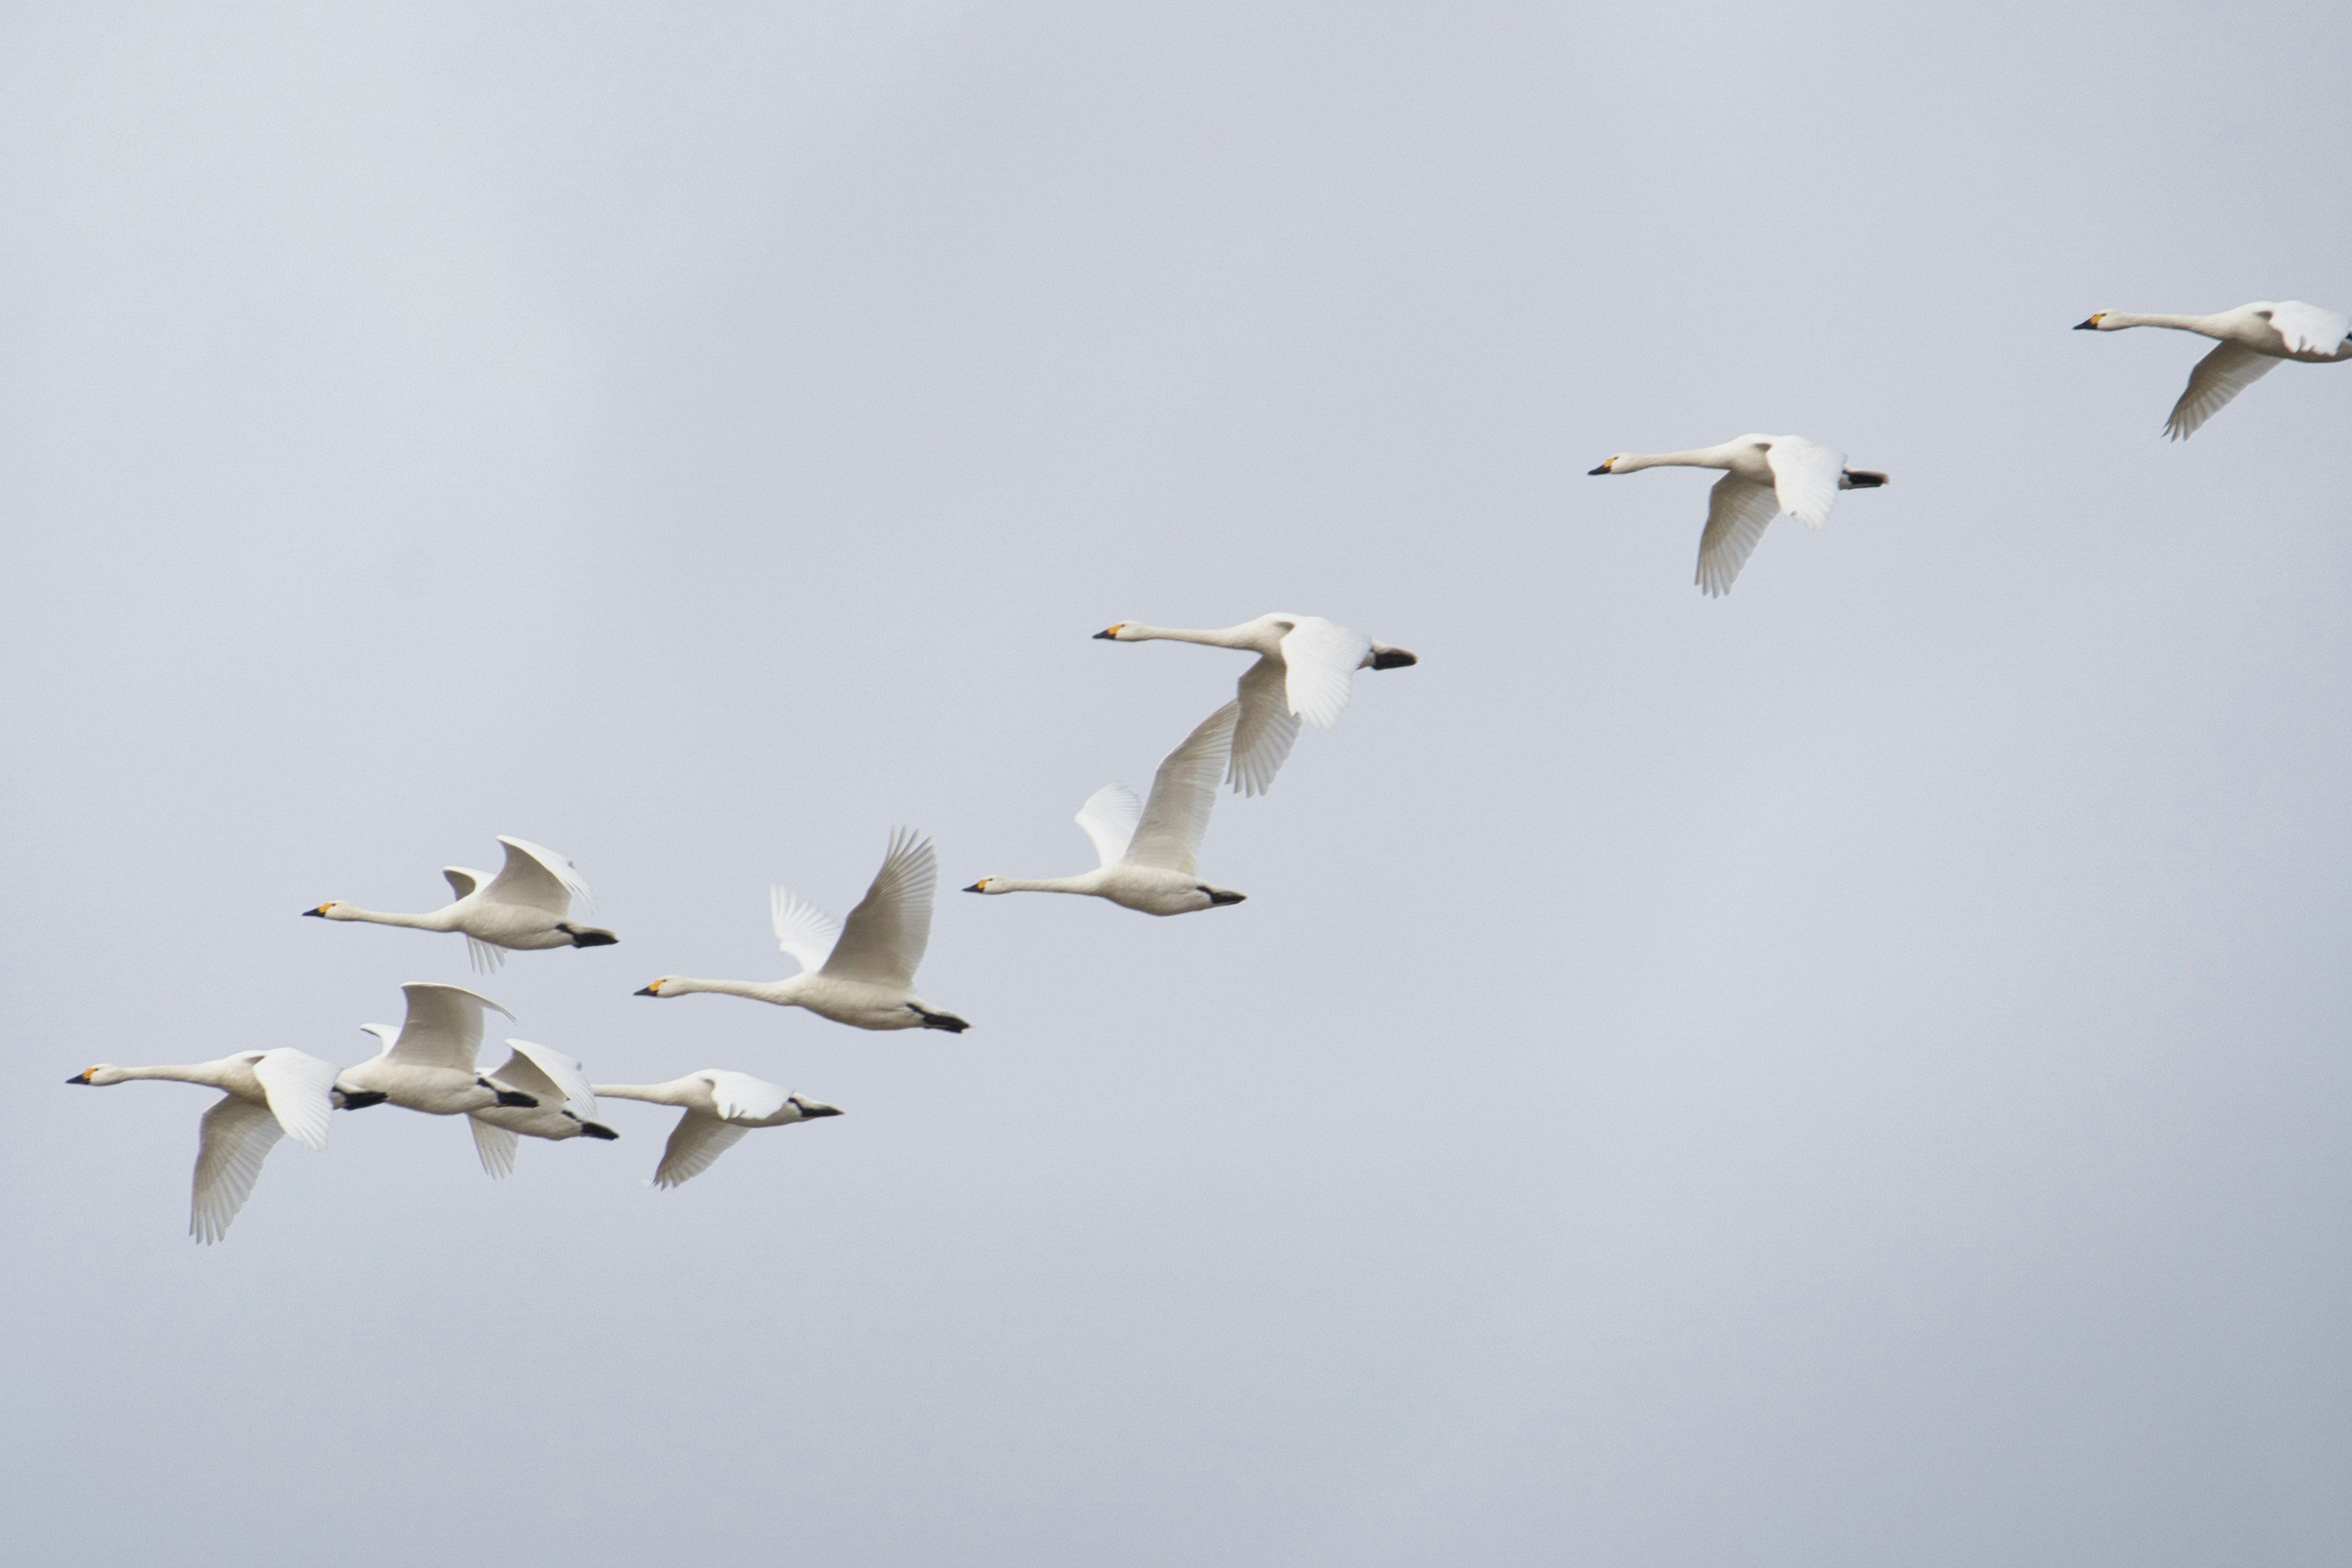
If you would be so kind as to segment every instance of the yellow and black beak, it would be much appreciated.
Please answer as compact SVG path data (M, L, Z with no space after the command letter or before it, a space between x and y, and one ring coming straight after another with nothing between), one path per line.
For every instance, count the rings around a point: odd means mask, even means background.
M87 1069L65 1080L68 1084L89 1085L91 1080L91 1076L95 1069Z
M658 997L660 995L659 987L661 982L656 981L635 992L635 995Z
M983 879L961 889L969 893L984 893L988 879Z
M1094 634L1094 640L1116 640L1117 635L1126 623L1118 623L1103 631Z
M1588 471L1588 477L1607 475L1612 473L1613 458Z
M318 907L308 909L300 912L302 916L323 918L331 905L322 905Z
M2076 324L2073 330L2084 331L2098 329L2098 325L2105 312L2099 312L2093 315L2082 322Z

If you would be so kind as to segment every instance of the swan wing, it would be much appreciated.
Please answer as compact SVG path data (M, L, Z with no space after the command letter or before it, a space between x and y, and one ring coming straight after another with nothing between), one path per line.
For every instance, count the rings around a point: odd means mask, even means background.
M512 1015L494 1002L458 986L413 982L401 987L407 998L407 1014L400 1032L385 1054L402 1065L454 1068L475 1072L484 1026L484 1008L493 1008L511 1018Z
M727 1122L696 1110L689 1110L683 1116L668 1140L654 1178L655 1184L666 1188L677 1186L706 1171L719 1156L747 1134L749 1129Z
M2271 322L2290 353L2313 353L2332 356L2339 351L2347 335L2352 335L2352 317L2298 300L2279 301L2272 307Z
M572 898L578 897L585 903L593 903L593 896L570 858L530 841L501 836L498 840L506 849L504 867L485 890L488 901L538 908L562 920L569 913Z
M513 1171L520 1144L519 1135L510 1130L494 1125L475 1115L467 1117L479 1160L486 1174L494 1180L506 1178Z
M1321 617L1299 616L1279 644L1286 668L1286 695L1288 710L1316 728L1328 728L1336 721L1351 694L1354 673L1370 655L1371 639Z
M1844 454L1801 437L1781 437L1770 441L1765 456L1773 475L1775 491L1780 509L1795 516L1813 529L1822 528L1839 493L1839 482L1846 463Z
M1107 867L1125 856L1144 810L1142 803L1125 784L1112 782L1089 797L1074 819L1094 844L1100 864Z
M279 1123L268 1108L226 1095L201 1120L200 1142L194 1175L190 1235L207 1246L220 1240L248 1197L268 1154L283 1135Z
M314 1151L327 1145L333 1109L332 1091L338 1068L296 1048L278 1048L261 1054L253 1069L265 1093L268 1110L283 1131Z
M730 1121L739 1120L756 1121L773 1116L782 1110L790 1099L789 1091L780 1086L741 1072L716 1070L703 1074L711 1088L719 1117Z
M2282 362L2233 342L2224 342L2198 362L2164 428L2167 437L2184 441L2238 395Z
M1214 805L1217 785L1226 767L1242 704L1237 700L1225 704L1199 724L1180 746L1165 758L1156 773L1150 798L1124 858L1135 864L1160 868L1189 876L1197 874L1197 855Z
M903 827L894 832L886 859L864 898L850 913L823 972L835 977L909 989L928 946L937 879L936 853L931 842Z
M771 886L772 928L782 951L798 962L803 971L813 973L824 967L837 943L842 931L841 923L812 903L782 887Z
M1728 591L1781 505L1775 491L1727 472L1711 487L1708 518L1700 543L1695 581L1708 596L1721 596Z
M1293 747L1301 727L1301 721L1290 709L1284 663L1269 658L1261 658L1238 679L1237 697L1240 708L1227 777L1235 792L1253 796L1265 794Z
M509 1039L505 1042L513 1051L506 1064L491 1076L547 1102L560 1102L563 1108L584 1120L593 1117L596 1100L583 1063L561 1052L521 1039Z
M461 867L444 867L442 873L453 890L455 897L461 900L472 895L483 882L488 879L486 873Z
M466 938L471 970L478 974L494 973L502 968L506 960L506 950L468 934Z

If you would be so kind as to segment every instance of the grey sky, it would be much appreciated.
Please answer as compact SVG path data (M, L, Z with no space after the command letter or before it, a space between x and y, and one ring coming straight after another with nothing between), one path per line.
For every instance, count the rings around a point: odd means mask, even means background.
M2069 334L2090 310L2351 301L2347 14L2334 6L892 5L15 7L0 30L0 559L10 752L0 1217L8 1251L0 1527L18 1562L1003 1563L2324 1564L2352 1533L2352 1114L2346 371L2284 367L2179 447L2157 436L2200 345L2175 333ZM528 1146L510 1182L486 1182L461 1126L384 1110L340 1119L325 1154L283 1144L225 1245L184 1237L200 1089L64 1088L72 1070L284 1045L356 1061L407 979L467 980L459 941L296 919L323 898L422 909L503 832L575 856L619 947L520 956L483 989L607 1080L737 1067L845 1108L844 1119L755 1137L677 1193L646 1187L669 1114L614 1104L619 1143ZM1086 640L1114 619L1219 626L1279 608L1327 615L1423 655L1302 743L1269 798L1221 805L1203 863L1247 905L1164 922L1080 900L944 898L921 989L971 1034L876 1037L725 998L632 999L658 973L773 976L767 884L845 910L901 821L938 835L945 884L1087 866L1072 811L1107 779L1133 783L1232 689L1233 657ZM1599 458L1752 431L1806 433L1895 481L1842 500L1824 534L1776 523L1727 601L1691 587L1703 477L1583 478Z

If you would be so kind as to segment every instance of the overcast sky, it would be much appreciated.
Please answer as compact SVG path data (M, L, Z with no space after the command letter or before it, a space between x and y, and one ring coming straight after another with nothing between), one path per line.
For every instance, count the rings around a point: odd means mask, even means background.
M0 644L10 725L0 1128L0 1552L22 1563L1111 1564L2336 1564L2352 1531L2352 842L2350 369L2282 367L2181 447L2158 438L2200 342L2066 331L2095 309L2210 311L2268 297L2352 307L2352 14L2337 7L836 4L11 6L0 40ZM845 1108L842 1119L753 1136L682 1190L648 1187L671 1113L608 1101L621 1142L528 1145L510 1181L486 1180L461 1124L387 1109L340 1117L325 1153L282 1143L222 1246L184 1235L201 1089L62 1087L78 1069L288 1046L352 1063L411 979L471 983L459 939L297 919L322 900L429 910L445 864L495 865L499 833L574 856L619 946L518 956L482 989L606 1081L732 1067ZM1165 921L1084 900L962 898L954 887L1089 865L1072 812L1107 780L1134 784L1233 688L1234 655L1087 640L1114 620L1219 626L1277 609L1323 615L1421 654L1302 742L1270 797L1220 805L1202 868L1247 904ZM771 881L845 912L901 822L938 836L944 892L920 991L972 1031L877 1036L722 996L633 998L660 973L774 978ZM1601 458L1798 431L1894 476L1813 532L1778 522L1725 601L1691 586L1705 476L1583 477Z

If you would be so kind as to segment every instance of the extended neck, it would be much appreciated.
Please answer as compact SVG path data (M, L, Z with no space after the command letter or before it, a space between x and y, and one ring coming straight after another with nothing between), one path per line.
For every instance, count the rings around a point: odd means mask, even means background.
M768 1002L779 1002L804 975L795 975L778 981L762 983L734 980L680 977L664 983L665 994L680 994L705 992L734 995Z
M1724 469L1730 466L1725 448L1719 447L1650 455L1633 455L1615 459L1610 466L1611 474L1623 474L1658 467L1678 466Z
M226 1079L216 1063L119 1068L116 1071L120 1081L144 1079L187 1082L218 1088L226 1086Z
M2103 330L2121 330L2137 327L2155 327L2186 331L2210 336L2217 334L2213 318L2200 315L2160 314L2108 311L2102 316L2100 325Z
M1129 623L1122 627L1118 640L1125 641L1147 640L1175 640L1208 646L1234 648L1250 647L1246 628L1231 628L1212 630L1167 628Z
M426 913L414 914L368 910L346 903L337 905L335 913L329 918L445 932L455 930L454 917L449 909Z
M664 1105L678 1106L688 1104L688 1095L680 1082L647 1085L613 1084L594 1084L591 1086L593 1094L599 1098L615 1098Z
M993 877L988 879L990 893L1023 891L1082 894L1094 891L1092 873L1076 877L1036 879Z

